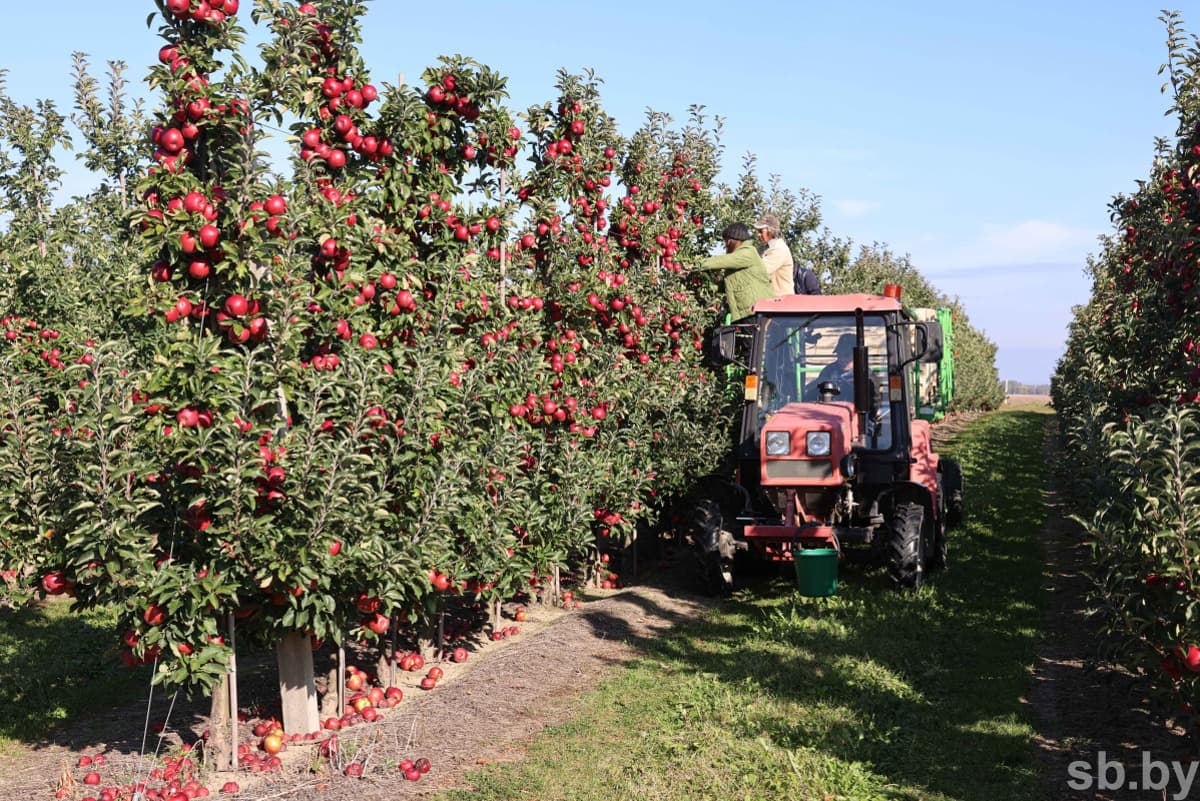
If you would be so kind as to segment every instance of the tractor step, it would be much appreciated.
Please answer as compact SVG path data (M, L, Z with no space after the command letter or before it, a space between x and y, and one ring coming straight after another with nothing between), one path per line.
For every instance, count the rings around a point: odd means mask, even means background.
M835 532L842 543L869 545L874 541L875 535L875 529L862 527L835 527Z

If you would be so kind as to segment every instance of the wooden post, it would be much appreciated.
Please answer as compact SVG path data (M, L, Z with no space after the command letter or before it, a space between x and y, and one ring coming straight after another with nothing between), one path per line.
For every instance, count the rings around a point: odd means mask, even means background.
M205 745L205 759L216 771L223 771L229 769L236 750L230 747L230 728L228 719L230 710L229 697L230 680L228 674L214 687L211 701L210 724L210 735Z
M389 644L388 662L389 668L389 687L396 687L396 637L395 628L393 627L390 633Z
M437 645L434 640L437 636L437 628L431 624L423 628L423 633L418 637L417 646L417 653L427 662L434 659L434 655Z
M291 632L282 639L277 646L277 659L279 674L279 683L282 706L284 730L290 733L306 733L320 730L313 660L310 638L300 632Z
M346 657L344 644L340 644L338 650L337 679L337 709L339 717L345 715L346 709Z
M228 623L229 644L231 651L228 679L229 688L228 693L231 737L230 752L230 766L233 771L238 770L239 764L238 749L239 745L238 724L238 692L237 679L235 614L230 612L227 619Z
M552 569L552 578L553 582L552 589L552 595L555 606L562 606L562 594L561 585L560 566L556 563Z
M331 716L338 717L342 714L340 703L341 693L337 690L339 671L336 664L327 671L327 691L321 701L320 708L320 716L323 720Z
M445 654L446 647L445 636L445 613L444 610L439 613L437 629L437 641L435 651L437 659L443 659Z
M388 644L386 640L376 653L375 674L379 681L382 682L387 678L389 686L394 684L394 660L393 656L394 652L388 649Z

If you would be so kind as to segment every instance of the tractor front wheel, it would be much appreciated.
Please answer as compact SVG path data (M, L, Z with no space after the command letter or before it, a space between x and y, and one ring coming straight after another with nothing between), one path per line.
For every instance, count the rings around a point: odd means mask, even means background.
M901 503L894 509L890 527L890 534L886 555L889 574L898 588L907 589L916 589L923 585L926 556L926 543L923 535L924 523L924 510L921 505L914 503Z
M733 560L735 548L732 535L724 528L722 511L719 503L711 499L703 499L693 508L691 518L692 545L697 559L701 583L705 592L710 595L725 595L733 590Z

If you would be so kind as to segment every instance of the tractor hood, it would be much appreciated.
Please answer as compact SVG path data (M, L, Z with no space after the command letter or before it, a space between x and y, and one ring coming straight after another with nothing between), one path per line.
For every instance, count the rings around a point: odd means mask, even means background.
M760 431L761 483L764 487L831 486L843 483L842 463L858 436L858 423L853 404L846 402L816 403L790 403L770 417Z

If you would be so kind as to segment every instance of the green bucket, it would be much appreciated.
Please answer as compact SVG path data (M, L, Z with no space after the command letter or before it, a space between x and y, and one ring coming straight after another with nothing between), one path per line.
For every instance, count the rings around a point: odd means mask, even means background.
M796 549L793 553L797 587L800 594L809 597L825 597L835 594L837 587L838 563L838 550L830 548Z

